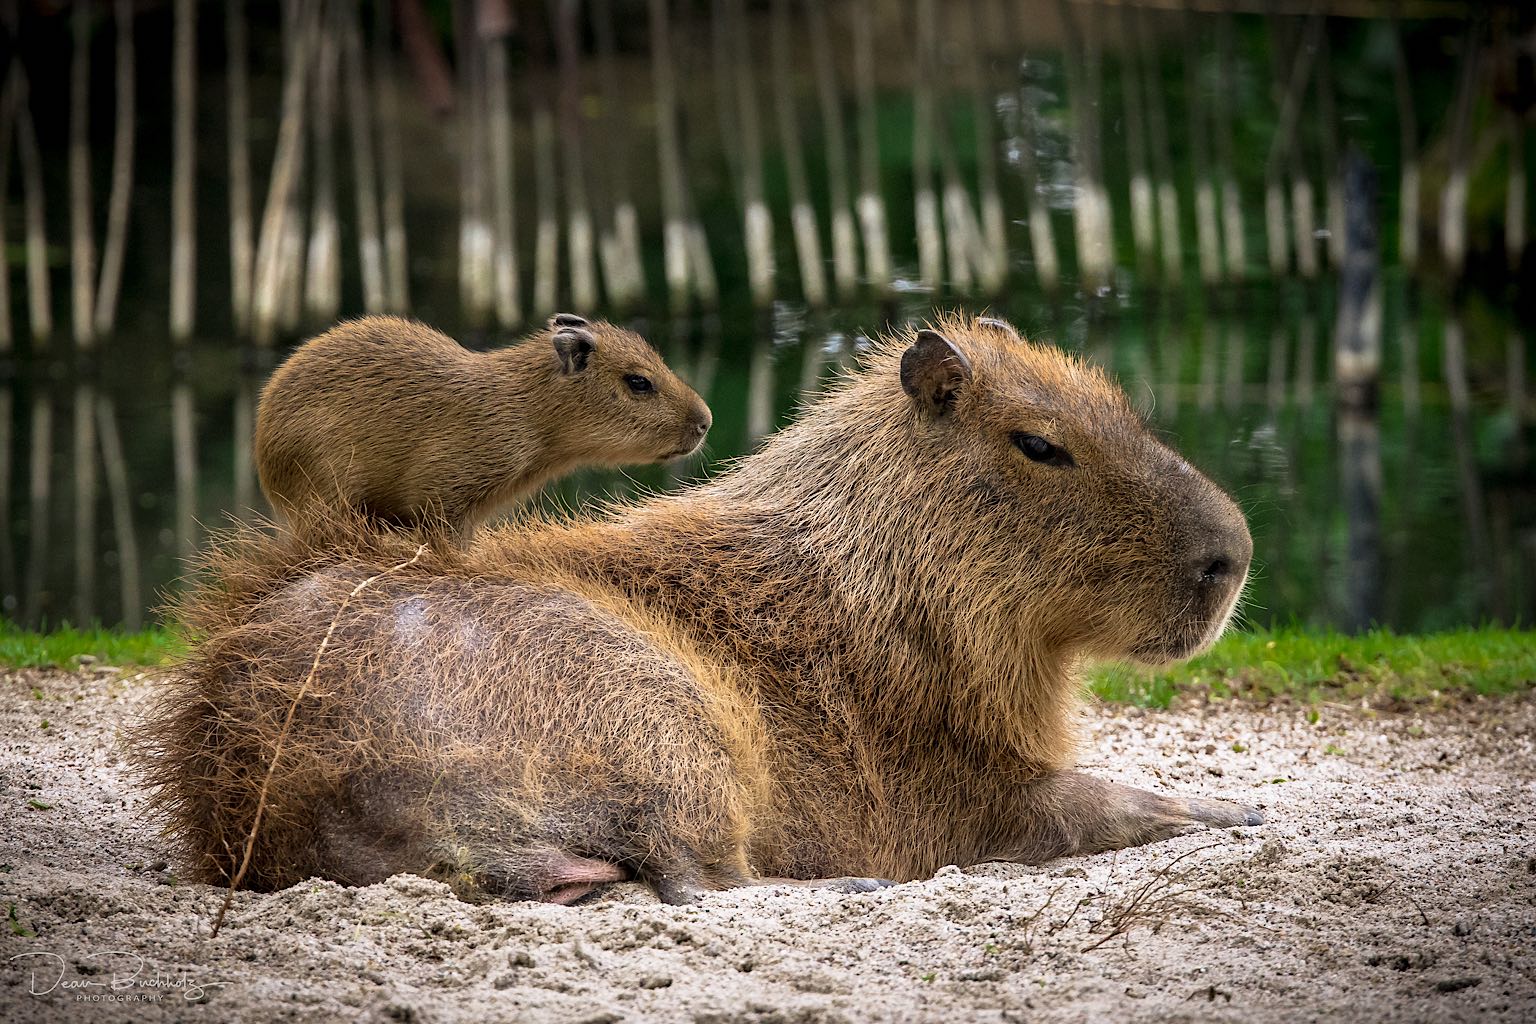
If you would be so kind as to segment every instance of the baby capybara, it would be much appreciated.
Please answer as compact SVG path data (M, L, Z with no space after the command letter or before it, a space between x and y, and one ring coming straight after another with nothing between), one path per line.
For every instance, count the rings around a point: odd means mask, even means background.
M740 466L713 482L611 511L607 518L483 530L472 549L421 550L399 536L342 524L307 537L237 534L210 558L205 585L183 604L195 644L144 731L141 757L197 878L226 885L238 866L268 769L273 775L246 885L273 889L316 875L361 884L404 871L442 876L463 892L567 902L617 878L642 879L670 902L771 877L859 884L924 877L945 864L1002 859L1031 862L1161 840L1192 826L1257 824L1258 812L1228 803L1155 794L1073 772L1078 663L1084 659L1181 660L1208 646L1224 629L1246 578L1252 542L1236 504L1154 435L1100 370L985 321L951 318L877 342L862 365Z
M444 523L466 541L478 521L577 467L657 462L691 453L699 447L712 421L708 407L639 335L607 323L559 313L540 331L514 346L476 353L426 325L395 317L371 316L341 324L302 345L278 368L261 394L255 436L256 463L262 487L274 507L291 521L327 517L348 509L391 524L413 527L432 521Z

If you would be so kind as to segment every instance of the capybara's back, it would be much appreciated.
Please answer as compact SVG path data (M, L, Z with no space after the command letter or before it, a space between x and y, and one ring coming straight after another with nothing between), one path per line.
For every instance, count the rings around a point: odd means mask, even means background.
M865 363L725 477L592 519L487 530L470 549L431 549L343 518L301 535L237 535L214 559L184 613L194 648L146 729L143 759L198 878L229 884L248 836L258 836L247 885L280 886L317 874L354 883L405 870L440 875L464 891L567 902L614 878L641 878L671 902L768 877L910 880L948 864L1003 859L1031 862L1149 842L1195 826L1257 824L1258 813L1232 804L1144 792L1074 771L1078 663L1096 657L1166 662L1202 651L1222 632L1245 582L1252 544L1235 503L1153 435L1105 374L1052 348L1027 344L998 322L955 317L877 343Z
M479 520L578 466L655 462L696 450L711 423L708 408L641 337L612 325L561 313L542 331L511 347L486 353L471 352L437 330L397 317L371 316L341 324L304 344L275 372L261 394L255 438L256 462L262 486L274 507L292 521L354 511L389 524L415 526L438 521L465 537Z

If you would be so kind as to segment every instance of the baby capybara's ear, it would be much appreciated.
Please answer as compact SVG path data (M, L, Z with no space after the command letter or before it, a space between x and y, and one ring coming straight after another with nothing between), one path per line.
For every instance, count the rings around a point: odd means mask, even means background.
M901 355L900 374L903 389L926 415L939 417L948 412L962 389L972 378L972 369L969 360L948 338L931 328L918 331L915 342Z
M589 328L591 324L584 318L574 313L556 313L549 318L548 325L551 330L557 330L563 327Z
M550 324L554 331L551 337L552 344L560 359L563 371L567 374L577 373L585 369L591 355L596 349L595 339L585 320L570 314L559 314L551 318ZM561 321L574 321L575 323L558 323Z

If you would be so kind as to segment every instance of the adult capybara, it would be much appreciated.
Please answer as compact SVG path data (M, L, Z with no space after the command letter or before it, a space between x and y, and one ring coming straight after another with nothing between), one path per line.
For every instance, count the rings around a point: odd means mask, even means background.
M949 863L1044 859L1147 843L1196 825L1257 824L1258 812L1227 803L1154 794L1073 772L1078 662L1098 657L1164 663L1199 652L1222 632L1245 580L1252 546L1241 512L1222 491L1156 438L1100 370L986 322L947 316L934 327L878 341L864 363L757 453L716 481L612 511L610 518L483 530L471 550L421 550L407 537L340 524L328 536L236 536L211 558L205 586L184 603L195 645L146 728L142 760L198 878L226 884L237 870L268 771L267 806L244 883L257 888L282 887L313 875L364 884L400 871L436 874L464 891L565 902L617 878L640 878L670 902L768 877L912 880Z
M700 446L712 420L705 402L667 367L657 352L638 335L604 322L559 313L539 332L512 347L477 353L425 325L394 317L371 316L341 324L300 346L272 376L260 398L254 448L261 485L274 507L290 519L323 517L348 508L399 526L443 521L465 541L478 521L577 467L655 462L691 453Z

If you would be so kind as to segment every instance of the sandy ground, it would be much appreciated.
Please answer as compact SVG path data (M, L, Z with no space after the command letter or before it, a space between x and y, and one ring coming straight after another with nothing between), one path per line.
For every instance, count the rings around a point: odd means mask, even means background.
M583 908L461 904L441 885L406 875L360 890L314 881L277 894L240 894L219 937L207 937L223 891L182 882L120 759L119 735L153 686L143 675L104 669L0 676L0 909L12 918L0 931L0 1021L155 1020L697 1022L1236 1020L1529 1020L1536 1016L1536 782L1536 700L1479 702L1415 716L1325 707L1314 723L1302 709L1192 708L1172 713L1098 710L1089 717L1084 764L1124 782L1255 803L1269 816L1261 828L1194 833L1161 845L1030 868L1003 864L944 869L934 878L863 896L774 888L719 895L694 908L669 908L630 884Z

